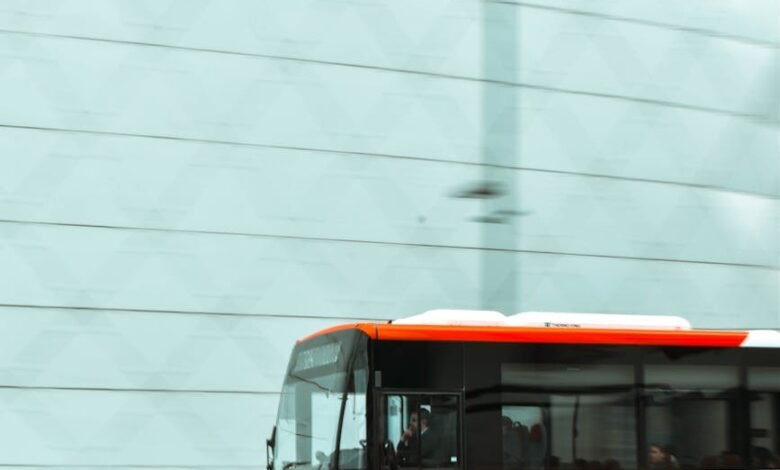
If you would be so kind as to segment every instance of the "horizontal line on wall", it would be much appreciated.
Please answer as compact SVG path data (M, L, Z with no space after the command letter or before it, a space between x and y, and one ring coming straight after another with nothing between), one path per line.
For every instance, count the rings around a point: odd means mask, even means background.
M48 468L52 469L65 468L69 469L73 468L82 469L102 468L111 469L205 469L258 469L265 466L263 465L177 465L165 464L161 465L149 464L127 464L123 465L117 464L44 464L18 463L0 463L0 468Z
M384 241L288 235L238 232L180 229L94 224L71 223L4 219L0 219L0 224L34 225L60 227L153 232L199 235L211 235L305 241L331 243L347 243L371 245L474 251L497 252L519 254L545 255L578 257L619 260L690 264L733 267L771 270L775 271L780 270L780 266L745 263L737 263L713 261L685 259L650 257L640 257L617 255L539 250L530 250L506 248L484 247Z
M52 310L109 312L116 313L124 312L131 313L174 314L178 315L209 316L255 317L274 316L287 319L333 319L364 323L383 322L387 322L391 320L387 319L362 319L339 317L325 317L309 316L287 315L274 315L209 312L198 311L139 309L108 307L105 308L52 305L12 304L0 304L0 309L7 308L37 310ZM696 330L711 330L715 331L728 330L740 331L745 330L745 326L736 326L709 328L696 328ZM769 326L751 326L749 330L777 330L777 325L771 325ZM246 392L259 394L268 393L278 393L276 392Z
M287 151L299 151L328 154L357 156L425 162L430 163L462 165L483 168L493 168L502 170L530 172L610 180L674 186L722 192L733 194L741 194L769 199L780 199L780 195L751 191L739 190L721 186L687 182L583 172L550 169L511 165L505 165L405 155L321 148L220 140L150 134L140 134L84 129L60 128L11 124L0 123L0 129L7 129L74 134L94 135L98 136L161 140L212 145L218 145L257 148Z
M725 109L655 99L581 90L554 87L537 84L498 80L408 69L393 68L384 66L361 64L303 58L206 48L170 45L166 44L82 36L0 29L0 33L48 38L55 38L104 43L160 48L193 52L198 52L263 59L333 66L395 73L497 85L544 91L554 93L567 94L605 99L634 102L649 105L722 115L761 121L763 117L755 114Z
M0 303L0 308L13 309L63 310L74 311L97 312L124 313L153 314L187 315L198 316L210 316L256 318L300 319L323 320L338 320L346 322L382 322L389 321L389 319L373 319L352 317L334 316L301 315L297 314L268 314L260 313L220 312L189 310L152 309L110 307L78 306L72 306L37 304L26 304Z
M107 387L77 387L55 386L36 386L6 385L0 384L0 390L29 390L52 391L74 391L97 392L136 393L176 393L199 394L236 395L279 395L279 391L258 391L236 390L217 390L195 389L170 389L148 388L129 388Z
M642 19L592 11L584 10L533 3L521 1L503 0L486 0L493 3L517 6L523 8L543 10L553 12L570 15L581 16L597 19L611 21L628 23L668 30L687 33L720 39L724 39L751 45L775 49L780 48L780 44L767 40L763 40L729 33L682 25Z

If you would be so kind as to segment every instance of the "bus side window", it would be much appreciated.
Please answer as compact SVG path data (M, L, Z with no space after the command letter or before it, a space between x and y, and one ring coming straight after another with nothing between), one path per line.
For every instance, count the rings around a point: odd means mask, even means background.
M425 449L425 441L423 441L423 453L432 455L434 460L431 466L438 467L459 467L458 439L459 419L459 408L458 397L453 395L436 395L430 397L431 423L431 427L437 434L436 449L429 450ZM423 466L427 466L424 459Z
M459 430L460 426L460 399L458 395L438 394L434 395L412 394L395 394L383 396L380 421L382 428L379 433L384 438L382 456L383 468L391 469L395 466L390 460L394 459L397 466L401 468L460 468ZM392 452L387 449L387 445L392 446Z
M727 363L718 365L704 364L692 362L698 356L694 354L688 362L685 357L662 363L650 363L645 365L643 401L645 408L645 422L647 463L654 468L747 468L742 459L737 439L739 424L736 420L739 415L738 389L739 385L738 367ZM720 357L716 356L710 361L716 364ZM707 358L715 354L701 355Z
M776 367L752 367L748 369L748 380L751 397L750 403L751 421L751 463L750 468L757 469L780 468L780 365Z
M502 385L505 389L500 419L502 463L505 470L540 470L546 468L615 468L638 469L635 433L636 426L633 388L634 369L632 364L623 364L607 355L597 356L599 350L573 349L574 354L565 350L556 351L550 348L536 358L522 362L507 362L502 364L501 373ZM599 362L588 357L597 357Z

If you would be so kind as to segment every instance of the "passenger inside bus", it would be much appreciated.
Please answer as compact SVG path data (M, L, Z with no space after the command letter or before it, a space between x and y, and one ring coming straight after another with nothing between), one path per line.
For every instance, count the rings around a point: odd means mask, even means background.
M654 443L650 445L648 453L649 468L652 470L671 470L679 468L679 465L676 459L667 446L663 446L659 444Z
M424 408L420 408L419 411L412 411L409 420L409 425L402 435L397 447L397 456L399 465L404 466L417 466L419 461L418 458L422 460L423 466L430 466L430 464L438 464L441 459L440 443L439 436L432 425L431 412Z
M524 450L526 446L528 431L518 423L514 423L510 417L502 416L502 438L503 460L503 465L505 469L512 470L523 468L524 460Z
M776 457L767 447L754 446L752 450L752 455L753 461L752 468L759 469L775 469L780 468L780 458Z

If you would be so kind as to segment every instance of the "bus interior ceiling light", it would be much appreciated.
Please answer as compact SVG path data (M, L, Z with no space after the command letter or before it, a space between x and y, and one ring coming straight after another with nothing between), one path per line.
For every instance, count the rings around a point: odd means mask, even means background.
M392 321L393 324L404 325L483 326L530 327L539 327L621 329L676 330L691 330L692 326L689 321L679 316L661 315L639 315L588 313L554 312L522 312L514 315L508 316L496 311L476 310L463 310L435 309L416 315Z

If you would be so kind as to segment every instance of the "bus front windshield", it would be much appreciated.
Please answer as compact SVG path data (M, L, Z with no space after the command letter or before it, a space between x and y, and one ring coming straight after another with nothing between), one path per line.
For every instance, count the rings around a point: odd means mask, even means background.
M331 337L315 346L301 345L294 351L282 391L276 430L276 443L274 451L274 470L334 468L337 444L340 450L338 457L338 469L365 469L366 407L366 366L364 341L339 336Z

